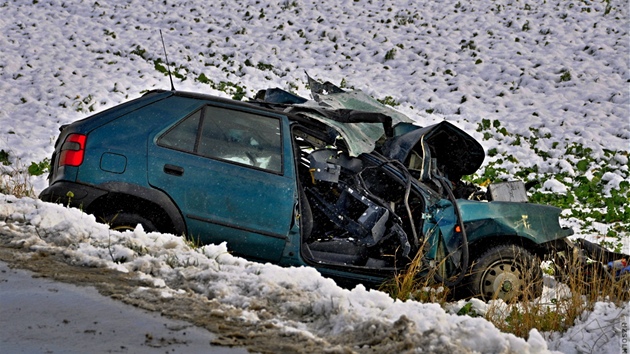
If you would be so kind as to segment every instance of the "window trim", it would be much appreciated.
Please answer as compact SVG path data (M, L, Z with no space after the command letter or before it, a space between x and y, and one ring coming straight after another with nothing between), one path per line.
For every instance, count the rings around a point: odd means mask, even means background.
M284 121L285 115L274 114L270 112L260 111L253 109L249 109L245 107L237 107L226 104L213 104L207 103L194 110L183 118L177 121L162 133L157 136L155 140L155 144L160 147L185 153L208 159L231 164L257 170L276 175L282 176L285 174L284 125ZM280 166L279 171L264 168L249 164L239 162L218 157L200 154L198 151L203 131L203 127L206 116L206 110L213 108L218 108L242 112L256 116L275 119L278 121L278 126L280 137L280 144L279 148L280 156ZM192 116L199 112L200 114L199 122L197 126L193 151L183 149L172 146L168 146L160 142L163 138Z

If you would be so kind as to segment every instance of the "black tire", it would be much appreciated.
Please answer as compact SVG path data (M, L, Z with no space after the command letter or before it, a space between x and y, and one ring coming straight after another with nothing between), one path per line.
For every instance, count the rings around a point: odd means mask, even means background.
M120 212L122 213L110 215L104 217L104 222L109 225L110 229L121 231L129 230L133 231L139 223L142 225L145 232L154 232L158 231L153 222L146 218L137 214Z
M486 301L494 299L501 299L505 301L539 297L542 293L543 286L542 281L542 272L538 258L522 247L515 245L499 245L491 248L482 254L474 261L468 283L468 289L471 295Z

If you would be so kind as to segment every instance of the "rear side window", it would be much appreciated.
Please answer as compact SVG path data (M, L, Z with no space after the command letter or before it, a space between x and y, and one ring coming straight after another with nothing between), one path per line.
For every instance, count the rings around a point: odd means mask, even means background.
M280 122L279 118L258 115L252 113L210 106L206 106L184 119L157 139L158 145L207 157L232 162L278 173L282 172L282 144Z
M195 152L195 145L201 114L201 109L183 120L172 129L165 134L158 140L158 144L165 147L174 148L174 149L189 152Z

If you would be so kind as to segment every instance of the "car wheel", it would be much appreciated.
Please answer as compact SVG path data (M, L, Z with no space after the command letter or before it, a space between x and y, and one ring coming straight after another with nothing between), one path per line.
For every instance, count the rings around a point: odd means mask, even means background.
M120 213L106 216L104 219L105 223L108 224L111 229L119 231L131 230L132 232L138 224L142 225L145 232L153 232L158 231L153 222L146 218L137 214L120 212Z
M540 267L540 261L531 253L522 247L514 245L501 245L489 249L477 258L473 264L469 285L469 290L473 296L479 297L485 301L496 299L508 300L539 297L542 293L542 271Z

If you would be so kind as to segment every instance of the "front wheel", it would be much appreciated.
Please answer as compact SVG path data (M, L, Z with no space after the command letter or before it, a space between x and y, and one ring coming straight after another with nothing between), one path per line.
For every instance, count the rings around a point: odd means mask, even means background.
M473 264L468 286L469 290L473 296L479 297L485 301L496 299L508 300L539 297L542 293L542 272L538 258L522 247L515 245L500 245L489 249L478 257Z

